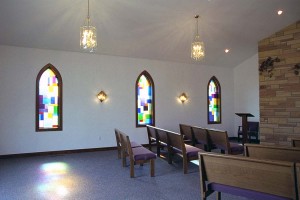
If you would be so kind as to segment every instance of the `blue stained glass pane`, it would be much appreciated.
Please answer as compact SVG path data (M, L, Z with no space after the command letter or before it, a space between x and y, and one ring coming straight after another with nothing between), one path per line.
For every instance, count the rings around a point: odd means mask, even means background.
M152 103L152 99L148 99L147 102L148 103Z
M51 104L55 104L55 97L51 97Z
M40 120L44 120L44 115L43 114L39 114L39 118Z

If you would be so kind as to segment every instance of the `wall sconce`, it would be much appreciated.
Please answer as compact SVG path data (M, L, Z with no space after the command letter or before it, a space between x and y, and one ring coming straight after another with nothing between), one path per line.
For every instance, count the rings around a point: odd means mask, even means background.
M186 94L184 93L183 93L179 96L179 99L183 104L186 100L187 102L187 98L188 99Z
M101 101L99 102L103 102L105 99L106 101L107 95L104 91L102 91L98 93L97 98Z

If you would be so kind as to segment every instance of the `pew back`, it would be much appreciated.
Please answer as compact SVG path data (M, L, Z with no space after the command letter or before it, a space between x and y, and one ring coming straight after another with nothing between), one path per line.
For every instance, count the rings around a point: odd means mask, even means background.
M188 142L190 142L194 147L195 143L195 139L194 136L192 132L192 129L190 125L183 124L179 124L180 129L180 133L186 138L183 138L188 140Z
M230 151L230 146L228 137L227 132L227 131L212 129L207 129L209 137L210 142L212 147L214 146L215 148L220 149L223 151L227 152L228 154L232 153Z
M187 153L185 152L185 148L183 139L183 135L170 131L166 131L168 138L169 145L173 148L175 148L182 151L182 155L183 154Z
M147 126L147 132L149 144L149 149L152 150L152 145L155 144L157 145L157 137L155 127L148 125Z
M192 132L194 136L196 143L197 148L199 145L200 147L200 148L206 151L210 151L210 146L209 142L208 133L207 129L200 127L192 126L191 129L192 127Z
M237 156L208 153L199 153L199 161L201 193L204 200L214 191L210 191L209 186L221 184L227 186L228 193L235 194L238 192L234 189L230 193L230 187L235 187L239 189L251 190L257 192L257 195L262 195L259 193L264 193L292 199L297 199L296 188L295 171L293 162L275 161L270 161ZM206 185L205 180L212 184ZM245 192L240 194L248 194Z
M248 144L248 143L244 145L245 151L245 156L253 158L261 159L276 160L281 161L300 162L300 148L288 147L279 146L275 146L256 144Z

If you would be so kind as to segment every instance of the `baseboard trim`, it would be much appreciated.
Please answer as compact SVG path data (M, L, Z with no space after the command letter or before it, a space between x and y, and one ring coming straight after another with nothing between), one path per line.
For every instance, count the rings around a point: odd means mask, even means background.
M26 157L43 156L47 156L51 155L56 156L54 155L70 154L77 153L92 152L101 151L116 150L116 147L106 147L102 148L98 148L82 149L68 150L54 151L42 152L26 153L16 154L0 155L0 159L7 158L17 158Z
M56 151L40 152L26 153L16 154L0 155L0 159L13 158L31 157L38 156L51 156L67 154L80 153L89 152L104 151L115 150L118 148L116 147L104 147L102 148L98 148L82 149L66 150ZM148 144L143 144L143 146L147 147L150 145Z

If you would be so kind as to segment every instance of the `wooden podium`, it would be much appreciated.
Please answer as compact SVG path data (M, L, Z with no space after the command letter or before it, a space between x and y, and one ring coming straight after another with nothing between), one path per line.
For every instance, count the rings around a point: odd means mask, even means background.
M247 118L249 117L253 117L255 116L250 113L234 113L237 115L241 117L242 117L242 131L243 133L242 144L245 145L243 144L248 142L248 123Z

